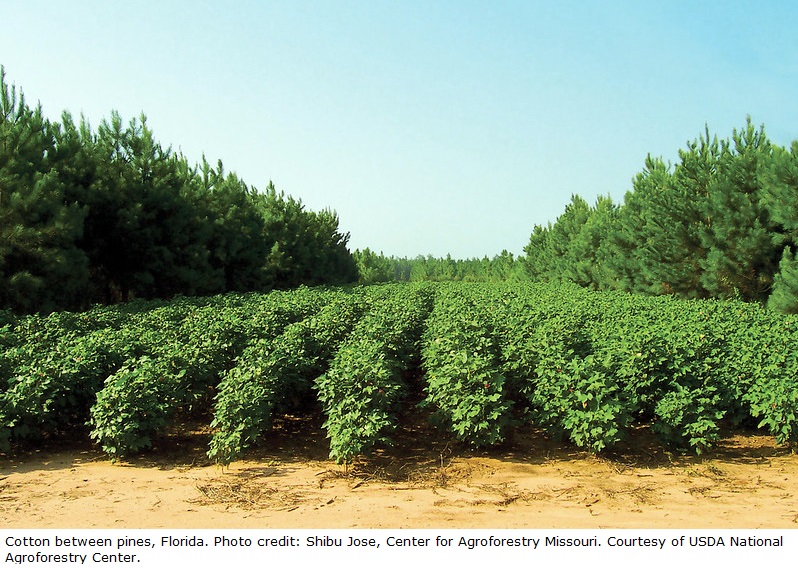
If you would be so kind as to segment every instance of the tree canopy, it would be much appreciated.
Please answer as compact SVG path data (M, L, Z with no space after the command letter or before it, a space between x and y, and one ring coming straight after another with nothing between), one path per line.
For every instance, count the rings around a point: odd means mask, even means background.
M259 291L303 285L338 284L357 280L357 267L347 248L349 235L340 232L338 215L333 211L309 212L300 201L277 191L271 182L262 193L225 169L220 160L214 168L204 158L197 166L157 141L144 115L125 122L115 111L94 130L82 118L78 125L66 111L59 122L45 119L40 107L31 108L18 88L7 83L4 69L0 68L0 306L20 313L45 312L60 309L82 309L96 303L109 303L137 298L168 298L178 295L212 294L233 291Z
M553 224L534 227L523 260L528 277L539 280L566 280L597 289L615 289L648 294L670 294L686 298L733 298L763 303L781 311L798 312L798 267L795 256L798 233L798 141L788 150L771 144L762 127L756 128L748 118L744 127L734 131L729 139L720 139L706 131L679 152L679 161L672 166L649 156L642 171L633 178L632 188L625 196L623 204L617 205L602 196L592 208L576 195Z

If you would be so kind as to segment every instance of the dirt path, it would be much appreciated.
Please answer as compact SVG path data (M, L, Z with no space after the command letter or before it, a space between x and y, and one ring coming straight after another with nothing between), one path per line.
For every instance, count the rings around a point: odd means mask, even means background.
M224 470L208 463L202 452L208 436L201 434L171 438L146 456L115 465L90 446L45 449L0 462L0 518L6 528L626 528L798 528L798 457L765 436L741 435L726 439L705 458L672 456L644 442L610 457L596 457L540 439L533 433L516 437L516 443L490 453L460 450L435 442L422 449L417 436L348 470L325 459L326 449L323 434L284 430L269 437L264 448Z

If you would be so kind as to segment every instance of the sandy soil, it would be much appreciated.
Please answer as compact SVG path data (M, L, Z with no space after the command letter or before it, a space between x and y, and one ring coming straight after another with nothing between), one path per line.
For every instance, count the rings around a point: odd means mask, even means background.
M263 447L223 469L210 464L204 454L208 432L174 435L158 442L152 453L114 464L89 444L43 448L0 460L0 519L6 528L561 528L798 528L798 455L775 445L771 437L743 433L723 440L715 451L703 457L672 455L656 446L642 430L627 447L609 456L596 457L543 438L534 431L517 433L511 443L489 452L477 452L439 441L431 431L405 433L397 446L346 468L326 459L326 440L317 425L285 423L266 439Z

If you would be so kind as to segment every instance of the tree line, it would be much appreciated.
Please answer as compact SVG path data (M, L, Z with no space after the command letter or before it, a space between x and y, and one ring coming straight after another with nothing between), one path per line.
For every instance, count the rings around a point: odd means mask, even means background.
M515 257L512 253L505 250L491 258L486 256L482 258L454 259L448 254L445 258L420 255L414 258L388 256L366 249L354 251L353 256L358 268L359 280L361 284L371 284L385 282L417 282L426 281L431 282L450 281L473 282L501 282L528 279L523 263L523 257Z
M22 92L6 82L5 71L0 66L0 307L23 313L86 308L92 304L125 301L135 298L168 298L178 295L199 295L238 291L263 291L300 285L339 284L357 280L357 267L347 247L349 235L340 233L338 215L332 210L310 211L298 200L277 191L271 183L261 192L231 172L226 172L220 160L214 167L205 160L193 165L182 155L156 141L144 115L126 122L115 111L94 130L83 118L78 123L65 111L58 122L44 118L41 106L29 107Z
M648 155L643 171L637 174L621 205L601 196L592 206L576 194L553 224L535 226L524 251L526 275L533 280L570 281L592 289L611 289L657 295L670 294L685 298L732 298L761 303L780 311L798 313L798 260L795 255L798 242L798 140L789 149L770 143L762 127L756 128L748 118L744 127L723 140L708 131L679 151L679 159L674 165Z
M620 205L603 195L592 206L576 194L555 222L534 227L522 256L504 251L492 258L388 257L367 248L350 253L334 210L308 211L300 201L277 191L271 183L261 192L224 168L222 162L191 164L184 156L157 142L143 115L126 122L115 111L94 130L83 118L77 122L65 111L58 122L45 119L40 106L30 108L21 92L7 82L0 66L0 308L22 313L74 310L132 299L216 294L232 291L262 291L308 285L402 281L571 281L587 288L694 298L733 298L762 303L782 312L798 312L798 140L788 149L774 144L748 119L745 126L724 140L706 131L680 151L675 165L649 155Z
M619 290L650 295L672 295L688 299L697 298L736 299L761 303L781 312L798 313L798 140L787 149L769 142L763 127L756 128L748 118L743 128L734 130L730 138L722 139L706 130L679 152L675 165L648 155L644 169L633 177L632 187L619 205L608 196L600 196L592 206L580 195L573 195L565 210L553 223L535 225L522 255L515 257L506 250L496 257L464 260L418 256L414 259L390 257L366 249L354 251L361 282L444 280L489 282L511 280L566 281L597 290Z

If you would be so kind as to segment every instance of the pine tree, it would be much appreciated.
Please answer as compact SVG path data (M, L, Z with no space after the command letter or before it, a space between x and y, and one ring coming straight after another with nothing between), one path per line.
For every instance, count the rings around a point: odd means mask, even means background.
M774 227L777 242L794 244L798 242L798 141L793 141L790 150L774 146L770 163L762 170L763 185L761 202L767 210Z
M589 209L588 217L577 235L573 238L569 251L569 267L566 273L568 279L584 287L595 289L610 287L607 282L609 278L606 265L609 252L605 243L609 235L613 233L616 228L618 208L614 204L609 196L600 196L597 200L595 205Z
M579 236L588 220L591 213L589 205L583 198L574 194L571 198L571 202L566 206L563 214L559 216L549 230L547 259L549 266L550 280L566 280L575 281L579 278L577 265L578 261L574 248Z
M701 228L701 243L707 254L701 261L702 272L701 283L713 297L724 298L736 297L749 301L764 301L770 292L781 251L774 246L772 239L772 228L767 211L762 203L763 170L771 161L771 147L763 128L755 129L749 117L745 129L733 132L732 142L724 141L711 178L706 188L707 196L701 203L706 222Z
M783 250L778 272L774 277L773 290L768 302L768 306L779 311L798 314L798 262L794 256L793 251L798 249L798 141L793 141L790 151L775 146L770 165L763 171L764 187L762 193L762 202L768 212L774 227L772 238L773 245Z
M538 225L534 227L530 240L524 250L526 256L525 261L527 274L534 280L553 281L572 280L576 278L576 258L572 248L590 215L590 208L583 198L575 194L571 196L571 201L566 207L564 213L557 218L553 224L549 223L546 227Z
M4 69L0 66L0 307L9 307L20 312L47 312L62 307L77 307L82 303L88 276L88 259L75 244L82 234L85 209L79 204L66 201L64 184L52 163L57 156L53 125L43 117L41 107L29 109L22 93L6 83Z
M193 201L208 229L207 248L209 255L210 271L207 276L207 288L211 291L240 291L265 290L269 288L264 271L264 260L270 251L264 234L264 220L258 209L255 197L255 190L249 186L234 173L226 173L221 159L214 170L203 157L197 175L190 187Z
M545 227L541 225L534 225L528 244L524 248L525 257L523 262L526 275L528 279L535 281L544 281L548 280L550 266L548 241L551 224Z
M780 312L798 314L798 261L789 247L784 250L783 256L779 265L779 270L774 279L773 291L768 300L767 304L769 308Z
M354 282L358 279L357 267L347 247L349 234L340 232L338 215L329 209L316 212L306 211L301 201L276 190L271 182L265 192L254 195L257 208L264 221L264 235L269 250L264 266L267 283L276 288L289 288L301 285L340 284Z
M184 160L156 142L144 116L132 120L125 127L119 114L113 112L110 121L103 121L92 144L97 162L97 179L87 197L91 212L86 224L86 246L92 261L95 284L106 302L124 300L134 297L154 298L185 294L206 293L217 289L209 281L210 268L207 245L210 221L203 219L192 199L190 187L194 174L186 165Z

